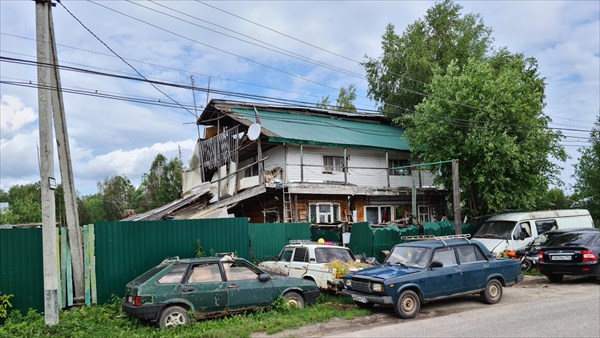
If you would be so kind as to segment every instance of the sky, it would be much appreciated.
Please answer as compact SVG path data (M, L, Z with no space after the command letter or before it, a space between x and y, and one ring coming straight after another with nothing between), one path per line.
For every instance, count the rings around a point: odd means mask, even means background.
M170 158L180 157L186 167L198 136L195 120L209 99L246 100L244 94L313 103L328 95L334 102L340 88L354 83L357 89L356 108L367 111L376 109L376 103L367 97L368 84L360 62L381 56L381 37L390 22L399 36L412 23L424 16L433 1L62 1L51 10L60 65L120 76L148 79L189 86L193 83L197 91L139 81L77 71L60 70L76 190L83 196L98 192L97 182L115 175L126 175L136 187L158 153ZM571 158L565 162L557 162L563 169L560 176L567 194L572 192L574 165L580 156L577 148L589 145L589 133L600 110L600 1L457 1L463 8L462 13L480 14L485 25L491 28L495 46L536 58L546 83L546 106L543 112L552 119L549 127L560 128L567 137L561 142ZM35 2L27 0L0 0L0 98L0 188L7 192L12 185L39 182L39 143L37 89L29 84L37 84L36 59L36 29ZM56 160L56 178L60 177Z

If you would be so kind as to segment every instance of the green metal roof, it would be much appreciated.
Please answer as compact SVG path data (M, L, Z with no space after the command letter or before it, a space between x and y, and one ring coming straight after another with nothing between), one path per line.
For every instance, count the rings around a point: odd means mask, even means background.
M340 147L359 147L376 148L386 150L397 150L410 151L409 144L403 136L403 130L395 126L335 118L331 116L322 116L258 110L258 114L263 128L270 132L269 138L270 142L297 144L305 144ZM232 108L232 112L251 122L255 122L255 111L251 109Z

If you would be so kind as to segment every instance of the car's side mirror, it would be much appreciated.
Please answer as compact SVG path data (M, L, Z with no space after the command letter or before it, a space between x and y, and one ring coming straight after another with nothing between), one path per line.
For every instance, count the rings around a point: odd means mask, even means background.
M443 263L439 261L432 261L430 265L431 268L438 268L443 267Z
M270 280L271 280L271 276L269 274L265 273L261 273L258 278L261 282L266 282Z
M527 233L525 231L521 231L523 232L520 232L519 236L519 240L525 240L527 237Z

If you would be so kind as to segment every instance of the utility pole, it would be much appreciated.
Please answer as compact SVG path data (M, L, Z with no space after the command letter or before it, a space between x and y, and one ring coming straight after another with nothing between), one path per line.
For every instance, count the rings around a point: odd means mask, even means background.
M458 159L452 159L452 171L453 193L453 204L454 212L455 234L457 235L462 235L461 216L460 199L459 176L459 163Z
M51 70L38 64L38 99L39 121L40 155L40 177L42 212L43 273L44 279L44 304L45 324L54 325L58 323L58 305L57 244L54 188L56 183L54 178L53 145L51 94L49 87L51 83ZM50 28L49 23L50 1L36 0L36 11L37 59L39 63L46 63L50 58L51 49L50 44Z
M73 272L73 281L75 294L74 299L75 306L84 304L84 295L85 291L84 278L83 253L83 244L81 228L80 228L72 166L69 142L61 84L58 63L56 42L53 25L53 19L50 5L48 8L48 22L49 28L50 44L52 55L51 62L53 65L51 77L52 99L52 107L57 144L58 155L62 186L63 186L68 236Z

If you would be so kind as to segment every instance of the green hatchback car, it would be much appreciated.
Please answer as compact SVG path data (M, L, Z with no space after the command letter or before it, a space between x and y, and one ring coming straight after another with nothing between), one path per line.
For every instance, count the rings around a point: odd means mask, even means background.
M185 259L167 259L126 285L126 292L123 308L128 315L156 323L162 328L189 323L191 313L196 319L211 318L261 308L268 308L280 296L285 297L291 305L301 308L315 303L320 291L313 281L270 275L246 260L229 256Z

